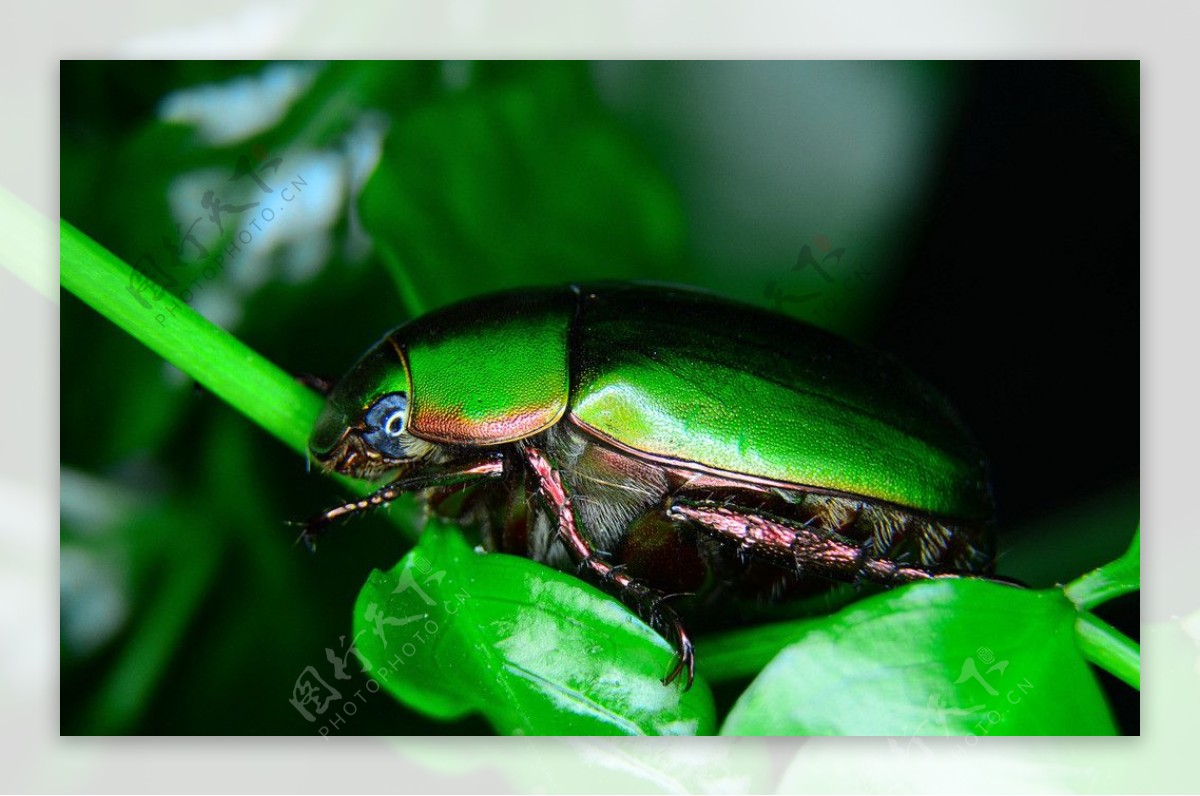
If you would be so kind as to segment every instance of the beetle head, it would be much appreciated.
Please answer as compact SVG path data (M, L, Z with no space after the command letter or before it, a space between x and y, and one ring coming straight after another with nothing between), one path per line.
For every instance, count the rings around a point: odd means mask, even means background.
M356 478L375 479L386 473L403 470L429 455L436 446L411 434L408 428L409 404L409 380L405 356L386 339L365 355L336 386L328 398L310 439L309 448L314 458L323 468Z

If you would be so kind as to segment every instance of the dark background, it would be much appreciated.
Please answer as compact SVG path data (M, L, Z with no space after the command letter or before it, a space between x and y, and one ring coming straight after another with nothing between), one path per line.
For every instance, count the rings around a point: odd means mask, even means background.
M1138 521L1140 367L1139 294L1140 260L1138 99L1135 67L1057 63L977 64L916 244L909 257L906 278L875 340L949 390L990 458L1008 565L1002 568L1041 586L1070 577L1055 567L1066 559L1081 571L1113 557ZM1136 639L1140 617L1136 593L1101 607L1098 613ZM1138 733L1138 696L1101 673L1117 706L1123 732ZM1074 510L1073 537L1054 533L1041 519Z

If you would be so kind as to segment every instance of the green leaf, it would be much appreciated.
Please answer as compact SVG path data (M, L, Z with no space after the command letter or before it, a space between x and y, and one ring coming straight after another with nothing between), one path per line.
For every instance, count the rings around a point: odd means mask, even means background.
M683 219L675 194L653 164L600 106L590 88L584 64L550 63L515 67L490 67L467 89L447 95L400 118L389 133L382 158L361 199L362 222L373 237L409 309L416 314L470 296L510 287L607 278L667 278L678 265L683 245Z
M739 698L721 731L728 735L842 734L847 735L1082 735L1115 733L1115 726L1096 678L1076 646L1076 608L1059 590L1030 591L979 581L963 580L920 583L868 598L833 615L809 621L801 639L782 651Z
M389 572L373 572L359 597L354 613L355 647L366 668L379 683L404 704L435 717L452 720L478 710L501 732L513 734L707 734L715 729L714 707L708 686L700 677L686 693L678 682L665 687L660 680L672 664L673 653L668 644L618 602L576 579L522 558L474 552L453 527L433 521L417 546Z

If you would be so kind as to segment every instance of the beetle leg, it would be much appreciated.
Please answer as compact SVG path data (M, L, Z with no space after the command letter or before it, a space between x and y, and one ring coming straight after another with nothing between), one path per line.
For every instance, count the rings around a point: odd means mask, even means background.
M560 474L549 462L541 450L526 446L525 457L537 479L540 490L557 520L559 538L580 570L588 572L595 580L607 586L626 602L634 606L656 632L673 642L677 653L675 665L663 679L664 685L671 683L686 671L685 691L691 688L694 680L695 666L694 648L679 616L673 609L664 605L669 596L626 574L621 566L613 566L602 559L582 535L577 524L572 502L563 485Z
M798 575L812 574L838 581L853 582L868 581L890 586L920 580L939 578L962 577L964 573L944 572L883 557L873 557L871 545L846 539L812 522L791 521L716 501L675 496L666 512L671 519L691 521L721 538L736 543L739 550L750 557L769 560L778 565L794 567Z
M501 456L496 455L447 468L441 466L404 475L394 480L367 497L331 508L307 521L298 541L302 541L309 550L314 550L316 541L330 524L343 517L384 505L406 493L437 487L445 487L481 478L499 477L503 474L504 462Z

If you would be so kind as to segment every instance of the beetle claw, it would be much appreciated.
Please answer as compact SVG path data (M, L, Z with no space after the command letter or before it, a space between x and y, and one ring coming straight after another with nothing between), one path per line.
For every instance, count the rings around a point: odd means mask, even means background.
M293 546L302 544L308 552L313 553L316 549L316 539L318 535L308 523L303 523L303 529L294 541ZM290 523L294 525L299 525L302 523Z
M684 691L690 690L694 681L695 671L695 658L694 647L678 614L671 608L663 605L666 601L682 596L689 596L689 593L678 593L666 594L651 592L648 596L652 597L649 601L648 621L651 627L662 636L672 643L676 650L675 665L662 681L663 685L668 685L679 677L686 669L687 675Z
M311 521L307 522L298 522L288 521L285 524L291 527L298 527L302 529L294 541L293 546L302 544L310 553L315 551L315 546L316 538L318 534L314 532L313 524Z
M693 685L695 674L695 660L694 647L677 615L669 609L671 630L675 638L677 649L674 668L662 680L663 685L668 685L674 681L686 670L687 675L683 690L688 691Z
M315 553L316 549L316 535L306 529L299 537L297 541L303 544L309 553Z

